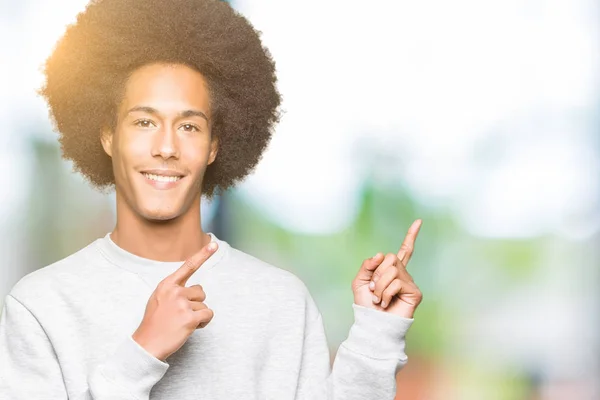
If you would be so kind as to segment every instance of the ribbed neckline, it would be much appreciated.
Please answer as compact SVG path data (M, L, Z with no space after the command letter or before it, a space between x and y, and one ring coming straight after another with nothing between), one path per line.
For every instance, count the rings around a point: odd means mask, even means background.
M117 245L111 238L109 233L96 241L97 247L104 257L115 266L125 269L140 275L165 276L173 272L182 265L185 261L167 262L163 262L141 257L127 251ZM202 265L198 271L208 271L217 265L229 251L230 245L226 242L217 238L212 232L207 232L218 245L217 251Z

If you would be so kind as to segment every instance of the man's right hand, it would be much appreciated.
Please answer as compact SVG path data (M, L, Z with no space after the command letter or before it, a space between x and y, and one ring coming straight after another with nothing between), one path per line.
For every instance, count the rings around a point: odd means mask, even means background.
M217 243L211 242L185 262L180 268L160 282L148 301L142 322L132 336L135 341L147 351L162 361L181 348L188 338L196 329L205 327L213 317L213 311L203 303L206 297L203 288L199 285L185 286L186 282L217 249Z

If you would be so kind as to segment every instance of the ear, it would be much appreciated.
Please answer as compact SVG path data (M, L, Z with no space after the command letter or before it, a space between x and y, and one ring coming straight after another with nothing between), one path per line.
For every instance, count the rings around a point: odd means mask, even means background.
M208 161L208 165L212 164L216 158L218 151L218 138L214 137L211 141L211 148Z
M104 129L101 134L101 140L102 146L105 152L108 156L112 157L112 145L113 135L112 131L108 129Z

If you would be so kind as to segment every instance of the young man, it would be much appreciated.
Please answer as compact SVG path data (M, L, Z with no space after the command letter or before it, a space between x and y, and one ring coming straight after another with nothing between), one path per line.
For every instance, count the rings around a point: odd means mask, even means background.
M421 221L414 222L398 254L378 255L363 262L353 282L355 322L337 354L332 371L320 313L304 284L290 273L267 264L202 231L200 221L200 193L211 196L245 177L258 161L269 140L280 102L272 60L249 23L225 3L208 0L105 0L92 2L66 33L47 62L44 94L57 127L64 156L97 188L116 187L117 222L113 231L72 255L23 277L6 297L0 322L0 399L50 399L95 400L134 399L317 399L394 399L396 371L405 364L404 339L422 295L406 270Z

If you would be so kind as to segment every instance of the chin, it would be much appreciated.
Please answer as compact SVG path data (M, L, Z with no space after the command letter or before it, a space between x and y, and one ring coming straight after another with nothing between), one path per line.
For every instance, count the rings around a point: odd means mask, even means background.
M180 210L166 209L156 209L142 208L138 210L138 214L144 219L148 221L155 222L166 222L175 219L181 215L181 212L177 212Z
M194 200L191 193L188 192L184 193L172 191L153 191L151 192L145 191L136 192L132 198L133 201L129 202L134 212L141 218L150 222L166 222L177 219L188 213L193 206Z

